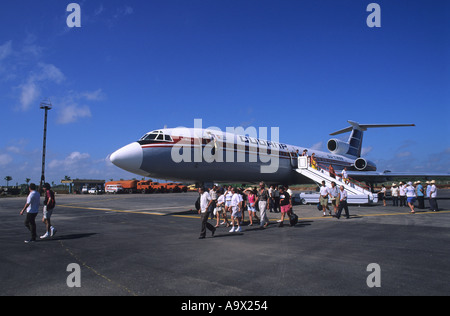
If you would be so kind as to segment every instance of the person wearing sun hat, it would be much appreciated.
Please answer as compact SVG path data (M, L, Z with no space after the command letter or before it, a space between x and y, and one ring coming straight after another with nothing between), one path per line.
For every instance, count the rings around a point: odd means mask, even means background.
M420 180L416 182L416 190L418 203L418 207L419 209L423 209L425 208L424 203L424 189L422 185Z
M408 182L407 184L406 191L407 202L409 207L410 207L412 215L413 214L415 214L415 208L414 204L416 200L416 194L415 189L412 182Z
M439 211L437 201L437 189L435 180L432 180L430 183L431 186L429 196L430 205L430 209L435 212Z
M399 195L399 188L398 188L396 183L393 183L391 189L391 194L393 203L393 207L394 206L398 207Z
M426 195L424 195L428 198L430 194L430 192L431 186L430 181L426 181L427 186L426 189ZM431 208L431 207L432 206L428 207Z

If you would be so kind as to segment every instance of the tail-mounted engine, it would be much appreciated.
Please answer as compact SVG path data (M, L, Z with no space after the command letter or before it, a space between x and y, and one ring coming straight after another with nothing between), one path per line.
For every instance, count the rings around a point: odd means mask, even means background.
M359 171L376 171L377 169L376 165L372 162L367 160L364 158L359 158L355 160L354 164L354 168Z
M341 155L347 154L348 151L350 146L348 143L337 139L332 139L328 141L327 146L327 147L330 152L334 154Z

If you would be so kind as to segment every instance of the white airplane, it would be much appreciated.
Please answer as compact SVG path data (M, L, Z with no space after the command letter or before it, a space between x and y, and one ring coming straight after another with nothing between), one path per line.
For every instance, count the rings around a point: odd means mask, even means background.
M338 174L347 167L349 177L361 182L376 183L399 179L407 179L449 177L450 174L439 174L378 172L376 165L361 156L362 143L364 131L370 128L416 126L412 124L361 124L348 120L351 126L331 134L332 136L350 132L350 136L347 142L337 139L330 139L327 145L329 153L248 136L222 132L214 129L191 129L183 128L155 130L144 135L139 141L131 143L110 155L110 161L118 167L135 174L151 178L200 183L212 182L221 183L257 183L261 181L276 184L303 184L314 183L312 179L296 171L298 164L297 157L306 149L310 157L314 153L319 166L327 169L331 164Z

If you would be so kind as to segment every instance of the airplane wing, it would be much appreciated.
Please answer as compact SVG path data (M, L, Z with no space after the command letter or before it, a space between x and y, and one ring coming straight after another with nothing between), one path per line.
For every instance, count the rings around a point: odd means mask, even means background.
M358 181L361 182L363 181L369 183L380 183L390 181L396 181L403 180L401 181L409 180L413 181L418 180L434 180L446 178L450 178L450 173L445 174L435 173L424 173L393 172L387 171L383 172L371 171L347 171L349 177Z

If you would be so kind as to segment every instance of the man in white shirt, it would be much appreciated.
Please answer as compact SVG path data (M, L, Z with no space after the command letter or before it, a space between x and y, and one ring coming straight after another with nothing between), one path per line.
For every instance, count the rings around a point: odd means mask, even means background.
M333 207L334 207L334 213L337 214L338 207L339 203L338 194L339 196L339 190L334 181L331 184L331 188L329 189L329 193Z
M343 209L345 209L346 218L348 219L350 218L348 206L347 201L348 195L346 191L345 190L344 186L342 186L340 187L339 196L339 207L337 215L336 213L336 218L339 220Z
M437 201L437 188L435 184L436 183L433 179L430 183L431 186L430 189L429 195L430 209L435 212L439 211Z
M27 201L24 207L20 213L22 216L26 210L27 216L25 222L25 226L30 230L31 234L31 239L24 242L27 243L36 242L36 224L35 220L37 216L39 211L40 201L40 196L36 189L36 185L32 182L29 187L30 192L27 198Z
M231 202L232 211L231 220L232 224L232 228L229 232L241 232L240 222L242 217L242 213L243 199L241 195L239 194L235 188L233 188L232 191L233 194ZM235 230L235 222L237 222L237 227Z
M426 181L427 186L426 187L426 197L429 197L430 196L431 184L430 182L432 181Z
M323 216L326 216L326 210L328 210L330 215L331 215L331 212L328 206L328 201L329 189L326 187L325 182L326 181L322 181L322 185L320 189L320 196L319 201L323 211Z
M406 189L407 185L402 182L400 182L399 187L399 191L400 207L404 206L404 207L408 206L406 204Z
M393 183L391 189L391 193L393 204L393 206L397 206L398 208L398 203L399 189L395 183Z
M216 229L213 225L208 222L209 215L208 210L211 204L212 204L212 200L210 194L207 192L205 192L204 188L199 188L200 200L200 210L198 211L201 216L201 223L202 221L201 231L199 239L204 239L206 236L206 228L208 228L212 233L213 238L216 230Z
M268 190L269 197L267 201L267 202L269 205L269 210L271 214L273 212L274 204L274 199L273 194L274 188L272 184Z

